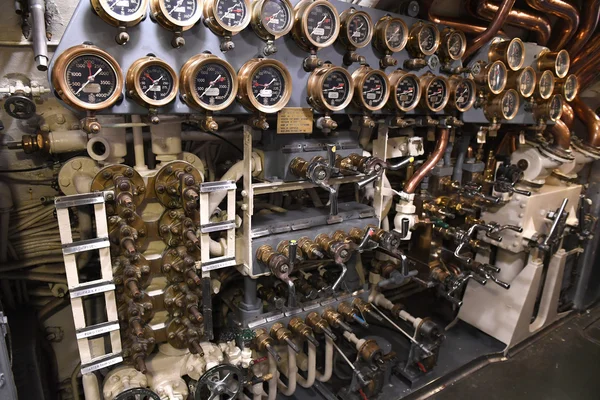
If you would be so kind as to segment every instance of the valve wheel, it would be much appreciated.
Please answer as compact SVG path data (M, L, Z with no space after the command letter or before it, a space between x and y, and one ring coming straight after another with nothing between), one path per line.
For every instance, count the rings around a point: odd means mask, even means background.
M215 367L209 370L198 380L194 396L195 400L212 400L216 399L223 400L231 400L236 398L242 389L243 373L239 368L231 365L224 364Z
M134 389L129 389L122 392L115 397L114 400L160 400L160 396L151 390L146 388L132 388Z
M4 103L4 108L8 115L14 118L19 119L28 119L34 116L36 111L36 106L34 102L29 98L23 95L14 95L7 98Z

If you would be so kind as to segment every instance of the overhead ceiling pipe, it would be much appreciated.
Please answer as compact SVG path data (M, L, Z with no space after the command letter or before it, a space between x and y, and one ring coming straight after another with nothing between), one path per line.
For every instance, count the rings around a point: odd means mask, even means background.
M472 55L495 36L496 36L506 20L516 0L503 0L499 7L498 12L495 18L484 32L480 34L471 41L464 55L464 59L468 59Z
M598 24L600 17L600 0L591 0L585 4L586 9L582 16L578 30L571 40L568 43L566 47L572 59L581 51L591 38Z
M586 141L587 144L593 147L600 147L600 119L592 109L584 103L582 99L578 96L572 101L572 105L576 115L586 126L588 135Z
M477 35L482 33L487 29L487 25L484 25L479 22L472 20L465 20L442 16L433 13L434 4L440 0L423 0L421 4L419 16L422 18L437 24L441 24L460 31L468 35ZM499 31L499 34L505 35L504 31Z
M422 181L431 171L442 158L445 152L449 142L450 128L444 127L437 127L437 141L434 150L424 164L412 176L404 186L404 192L408 194L414 194L417 188Z
M559 20L555 26L554 33L548 45L553 51L557 51L563 49L568 42L575 34L579 25L580 16L578 10L572 5L566 1L562 0L526 0L527 4L533 8L539 11L557 16Z

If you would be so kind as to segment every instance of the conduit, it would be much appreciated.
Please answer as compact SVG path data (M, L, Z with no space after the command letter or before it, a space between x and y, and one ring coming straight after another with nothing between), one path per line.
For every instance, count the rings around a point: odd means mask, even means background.
M441 159L444 154L449 141L450 129L446 127L442 128L437 128L438 137L435 148L427 160L409 180L405 185L404 192L408 194L414 194L417 188L422 181L431 171Z
M574 58L579 52L588 42L596 29L600 15L600 0L584 1L586 9L582 17L578 30L566 47L568 50L571 57Z
M309 341L307 342L308 348L308 362L307 377L305 380L300 373L297 373L297 383L301 386L305 388L310 388L314 384L316 375L316 346Z
M496 17L485 31L479 35L470 42L466 51L462 59L467 59L498 34L498 32L503 25L511 10L516 0L503 0L499 7Z
M592 109L584 103L582 99L578 95L572 103L573 108L578 118L585 124L587 128L588 134L586 142L593 147L600 147L600 119Z
M533 8L539 11L557 16L559 20L555 26L555 30L548 45L552 50L557 51L563 49L567 43L573 36L576 32L579 25L579 13L577 9L566 1L560 0L526 0L527 4Z
M287 385L282 382L281 379L277 378L279 391L285 396L289 396L293 395L296 389L297 379L298 374L297 373L298 370L296 362L296 353L291 347L287 346L288 350L288 364L287 371L281 371L286 375L288 379L288 383Z
M328 382L332 375L333 365L333 340L329 336L325 335L325 340L326 344L325 351L325 364L324 373L322 374L318 371L316 371L316 379L321 382Z

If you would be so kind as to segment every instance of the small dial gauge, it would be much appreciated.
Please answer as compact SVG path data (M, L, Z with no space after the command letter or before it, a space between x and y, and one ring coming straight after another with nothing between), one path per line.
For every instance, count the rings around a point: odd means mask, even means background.
M507 64L509 68L513 70L517 70L521 67L525 60L525 48L523 43L520 39L516 38L509 42L507 50Z
M548 50L544 50L538 55L538 59L537 66L540 71L550 70L555 73L558 78L564 78L568 74L570 67L570 58L569 54L567 50L561 50L557 52L553 52Z
M178 83L175 72L167 63L157 58L149 56L135 61L127 72L126 81L127 94L144 107L154 108L166 105L174 99L178 90Z
M354 86L353 79L346 69L327 63L320 67L316 68L309 77L307 87L308 102L317 110L325 113L342 110L347 107L352 100L352 95L354 92Z
M577 76L573 74L566 76L566 78L556 83L558 91L563 95L565 100L569 102L574 100L578 93L579 87Z
M260 99L261 103L268 107L271 107L279 102L283 96L286 85L282 73L277 69L271 66L267 66L260 69L253 75L251 83L252 87L252 93L256 99Z
M444 109L449 100L449 83L446 78L428 73L420 77L420 81L423 92L421 100L422 107L433 112L438 112Z
M570 66L570 57L568 51L564 50L558 51L556 62L556 75L560 78L565 77L568 73Z
M453 101L454 108L461 112L464 112L470 109L473 105L475 101L476 93L476 89L474 81L470 79L456 78L458 79L451 79L451 84L453 87Z
M213 63L209 63L200 68L196 76L195 83L195 90L200 100L210 106L219 106L225 103L231 96L233 86L232 83L232 76L224 65Z
M278 111L286 105L291 95L291 89L292 83L291 76L284 64L276 60L255 58L250 60L242 66L238 74L239 81L238 98L246 107L266 113L273 113Z
M234 101L238 86L237 75L229 63L213 55L207 54L200 54L189 59L183 66L180 73L180 83L182 98L191 107L214 111L225 109Z
M400 69L391 73L390 80L392 87L395 87L394 96L390 96L390 100L389 103L392 109L397 108L404 112L410 111L416 107L420 99L421 94L420 83L416 75L403 73Z
M438 29L433 26L429 25L422 29L419 33L419 40L420 46L423 52L426 53L434 52L437 47L436 37L437 35L436 29Z
M307 25L310 38L315 42L321 44L330 42L336 31L336 20L334 12L328 5L321 4L311 9L308 14Z
M552 94L554 90L555 79L553 73L549 70L545 70L540 76L538 83L538 96L542 99L549 99Z
M385 33L387 43L389 44L391 48L400 48L403 42L404 30L404 26L397 21L392 21L388 26Z
M341 26L337 11L333 5L327 0L301 0L294 9L294 18L296 22L292 31L294 40L303 49L308 51L326 47L334 43L338 36Z
M501 103L503 119L507 120L511 120L515 117L518 112L519 104L519 100L518 93L514 89L510 89L510 90L503 94Z
M143 94L145 96L155 101L161 101L167 98L171 95L173 87L173 77L167 69L158 65L150 66L144 69L140 75L138 81Z
M248 11L246 7L246 3L241 0L217 0L216 7L216 16L226 27L230 27L234 28L238 27L243 24L244 20L246 19L246 15Z
M481 70L481 73L476 76L476 81L480 84L484 84L489 91L493 94L498 94L504 90L507 82L507 69L502 61L494 61L493 63L489 64Z
M387 16L380 19L375 26L375 31L376 39L374 42L375 47L382 53L386 54L391 52L392 53L399 52L405 48L408 38L408 28L402 19Z
M150 15L162 26L173 31L184 30L184 31L189 29L200 20L202 13L200 4L200 0L149 0L150 4Z
M92 8L101 18L111 25L116 26L122 25L129 26L133 26L140 22L145 16L148 3L148 0L91 0Z
M204 21L206 25L211 31L217 35L225 37L229 37L238 33L248 26L251 20L250 5L249 0L196 0L202 3L202 12L204 17ZM256 18L260 21L260 13Z
M100 4L107 6L110 11L120 16L125 17L129 17L136 14L142 7L146 2L139 0L106 0L104 1L100 0Z
M527 67L517 73L517 79L516 86L519 93L525 98L531 97L534 93L536 85L536 75L535 70L531 67Z
M350 42L353 46L357 48L361 48L365 46L370 40L372 35L372 31L370 18L368 18L368 14L366 14L362 13L356 13L351 17L347 27L348 37Z
M331 107L341 107L345 103L349 96L349 91L350 85L347 76L339 71L334 71L328 74L323 83L322 88L322 92L323 96Z
M551 98L549 106L549 118L553 121L557 121L562 116L562 112L563 102L561 95L555 95Z
M466 38L464 34L460 31L455 30L450 28L445 28L442 34L442 38L441 56L444 61L460 60L464 54L466 50Z
M198 8L198 4L196 0L162 0L163 4L168 16L172 18L181 23L185 23L191 21L195 17Z
M359 107L371 111L379 110L384 107L389 97L389 81L387 76L382 71L373 69L368 66L360 66L352 75L354 86L354 103Z
M264 0L260 14L261 25L268 31L275 36L279 36L285 34L291 27L292 10L289 2L282 0Z
M387 90L387 85L385 77L378 73L370 76L364 81L362 88L362 93L363 99L365 103L372 107L380 107L384 102L386 98Z
M440 33L436 26L432 24L420 22L418 22L412 26L409 33L408 46L408 50L411 55L416 58L420 58L424 56L428 56L434 54L437 50L440 44Z

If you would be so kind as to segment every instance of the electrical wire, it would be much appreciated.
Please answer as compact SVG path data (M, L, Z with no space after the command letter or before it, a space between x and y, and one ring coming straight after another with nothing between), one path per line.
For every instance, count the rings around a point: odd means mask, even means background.
M242 155L243 153L243 152L242 148L241 148L232 142L228 139L216 133L208 131L202 131L207 134L215 137L223 141L228 144L232 147L239 151ZM190 120L188 123L191 122Z
M24 172L28 172L40 170L56 166L61 164L64 162L56 161L54 162L45 164L40 166L28 168L18 169L0 170L0 173L7 173Z

